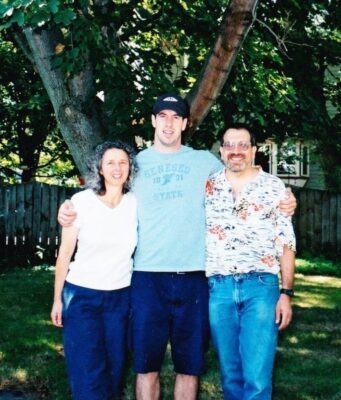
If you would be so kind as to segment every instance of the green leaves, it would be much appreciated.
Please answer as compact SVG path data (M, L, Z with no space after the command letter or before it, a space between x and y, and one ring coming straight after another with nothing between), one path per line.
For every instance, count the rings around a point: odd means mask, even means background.
M0 18L2 18L4 22L1 28L8 28L14 25L17 25L22 28L24 25L34 27L40 27L45 25L52 20L58 25L69 26L76 17L76 13L73 7L68 7L66 2L61 2L58 0L12 0L0 6Z
M27 19L27 24L32 26L36 26L40 27L44 25L48 22L49 22L51 18L51 14L48 9L47 7L42 7L34 10L32 13L28 14Z
M49 0L47 4L48 7L51 12L55 14L57 13L59 8L60 2L59 0Z
M21 27L23 26L25 21L25 17L23 12L19 10L15 10L12 15L10 19L4 26L4 28L10 27L11 25L16 24Z
M72 21L76 18L76 14L71 8L67 8L67 9L56 12L54 16L54 21L56 24L60 24L66 26L70 25Z

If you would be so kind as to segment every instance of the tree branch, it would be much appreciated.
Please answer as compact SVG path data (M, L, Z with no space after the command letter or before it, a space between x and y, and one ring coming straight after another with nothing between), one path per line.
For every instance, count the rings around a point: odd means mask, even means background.
M254 21L258 0L231 0L230 5L226 11L225 16L220 27L220 33L203 69L199 79L187 97L191 107L191 115L189 125L188 136L191 136L203 120L222 89L228 77L241 46Z
M284 39L280 38L266 23L256 18L255 21L257 22L267 29L272 35L275 38L278 45L278 47L281 53L289 59L291 59L290 58L287 53L287 47L286 47Z
M15 41L18 45L27 59L34 65L34 61L32 53L31 53L26 41L22 33L18 31L13 30L12 33L13 37Z
M16 176L21 177L21 173L14 170L8 167L0 166L0 171L4 171L5 175L12 176Z
M51 159L44 164L41 164L37 166L37 169L40 169L52 164L54 162L59 159L61 155L63 152L63 150L62 150L58 152L57 153L57 154L52 157L51 158Z
M293 59L289 56L287 52L288 52L287 44L295 45L300 46L313 47L313 46L303 43L297 43L287 40L286 39L287 35L291 28L295 23L293 23L289 26L287 28L282 38L281 38L264 22L256 18L255 21L257 22L268 30L276 40L278 47L279 51L286 57L291 60Z
M337 73L336 75L334 72L333 70L332 72L332 69L327 65L326 69L331 76L336 79L338 79Z

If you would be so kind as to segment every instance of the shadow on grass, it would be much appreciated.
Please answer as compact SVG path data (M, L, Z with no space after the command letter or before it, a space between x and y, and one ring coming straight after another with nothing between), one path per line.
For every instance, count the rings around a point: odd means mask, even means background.
M332 285L323 287L309 283L309 276L300 297L296 301L294 308L294 320L290 327L280 336L274 374L274 399L309 400L334 400L341 399L341 311L338 300L339 296L339 288ZM307 306L307 304L321 302L325 306Z
M322 276L308 276L298 275L296 279L296 295L294 299L294 318L290 327L284 332L280 334L274 372L274 387L273 400L341 400L341 284L341 279Z

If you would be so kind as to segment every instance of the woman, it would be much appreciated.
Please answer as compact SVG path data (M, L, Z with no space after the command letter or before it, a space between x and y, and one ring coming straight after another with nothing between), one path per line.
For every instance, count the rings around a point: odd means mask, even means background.
M76 194L71 198L77 212L77 218L71 227L63 228L60 248L56 266L54 301L51 313L51 318L54 325L63 328L64 349L72 395L75 400L119 399L121 395L123 374L126 351L127 327L129 307L129 288L132 270L132 256L137 240L137 225L136 198L129 192L133 177L137 170L134 152L129 146L121 141L103 143L97 146L90 164L90 173L87 182L88 189ZM77 243L77 250L74 261L70 262Z

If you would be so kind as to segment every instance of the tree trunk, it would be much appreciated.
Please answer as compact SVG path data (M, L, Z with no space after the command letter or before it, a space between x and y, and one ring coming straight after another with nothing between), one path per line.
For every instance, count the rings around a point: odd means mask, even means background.
M58 34L45 30L33 30L27 27L23 31L29 46L34 63L40 75L53 106L57 121L64 139L68 146L76 164L82 175L86 173L87 169L84 159L88 157L95 145L102 141L100 124L94 107L89 107L93 93L93 79L91 63L87 64L81 73L68 80L60 69L53 69L51 63L52 57L55 52L55 47L58 43ZM66 81L70 81L70 85L68 87Z
M199 78L187 98L191 107L191 115L189 125L188 136L192 135L196 129L204 119L223 87L226 81L242 43L252 25L255 18L255 14L258 0L232 0L227 10L220 28L220 32L212 51L208 58Z

